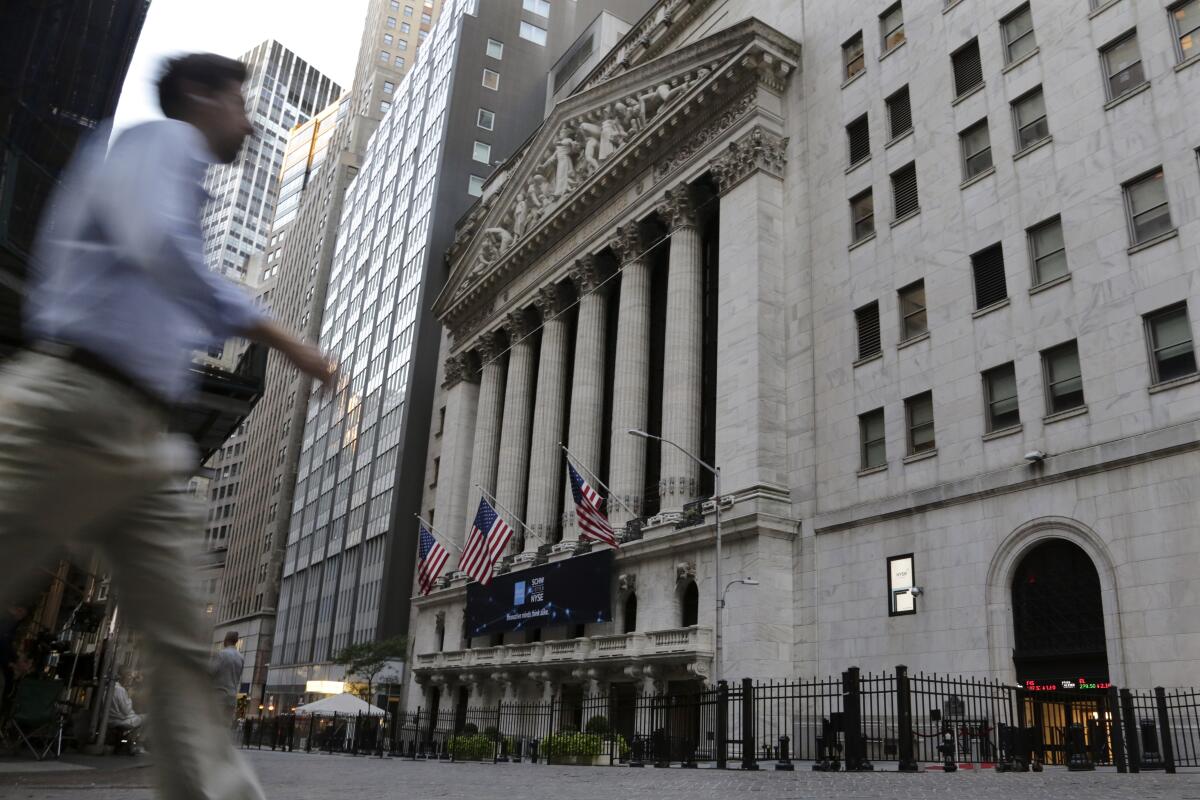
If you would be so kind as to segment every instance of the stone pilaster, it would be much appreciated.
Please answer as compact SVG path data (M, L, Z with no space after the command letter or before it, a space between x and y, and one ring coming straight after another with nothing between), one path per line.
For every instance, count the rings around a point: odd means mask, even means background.
M605 361L607 297L600 283L594 257L589 255L576 262L571 274L579 295L571 397L568 447L585 470L598 471L602 447ZM570 486L565 485L563 528L563 542L579 539L579 533ZM608 495L601 486L593 486L599 493ZM585 472L584 476L591 484L596 481ZM608 508L610 514L615 504L610 502Z
M433 524L456 544L461 547L465 539L468 510L467 506L471 488L472 457L480 391L480 374L471 362L468 353L448 357L444 370L445 414L442 430L441 472L435 498L436 515Z
M648 408L650 299L650 269L643 255L643 246L636 221L619 228L610 245L622 263L613 390L609 486L622 503L610 502L610 518L615 528L622 526L632 518L627 508L641 515L645 480L646 440L628 434L629 429L645 430L647 424Z
M477 485L490 492L495 492L500 444L501 423L504 406L505 367L501 351L494 336L485 336L477 349L482 366L469 479L467 490L469 501L463 511L464 524L461 536L465 540L466 531L472 524L480 495Z
M535 302L543 319L531 447L527 512L527 523L539 541L526 541L527 552L543 544L552 544L558 513L558 500L563 482L562 434L566 390L567 324L557 286L542 287Z
M702 250L695 206L689 187L683 185L668 191L666 199L656 210L671 229L665 334L663 390L662 436L698 456L701 447L702 295ZM698 465L673 447L665 445L662 449L659 487L662 511L679 511L698 494Z
M524 316L512 313L505 323L510 346L500 445L500 455L495 496L499 502L507 511L496 509L513 529L513 541L510 545L510 552L522 552L516 543L525 541L525 531L521 524L525 514L526 492L529 476L530 440L534 370L536 353L533 341L528 336L531 330Z

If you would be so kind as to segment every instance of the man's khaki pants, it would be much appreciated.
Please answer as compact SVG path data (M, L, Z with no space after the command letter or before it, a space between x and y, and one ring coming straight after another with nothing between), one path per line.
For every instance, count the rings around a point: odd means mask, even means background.
M40 564L63 544L97 548L111 569L121 615L144 637L143 655L149 670L149 724L160 795L171 800L256 800L263 795L253 772L232 745L224 712L215 701L208 669L209 642L187 562L202 523L198 503L186 493L186 481L195 468L191 444L166 434L163 414L129 389L65 360L26 352L0 365L0 596L0 602L8 602L46 580Z

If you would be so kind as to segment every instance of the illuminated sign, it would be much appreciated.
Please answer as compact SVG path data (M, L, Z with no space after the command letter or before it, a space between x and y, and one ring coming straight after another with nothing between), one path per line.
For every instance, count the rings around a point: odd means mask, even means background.
M1090 679L1083 677L1075 679L1065 679L1055 682L1032 680L1025 680L1023 686L1027 691L1038 692L1044 692L1064 690L1108 690L1112 685L1109 681Z
M467 586L467 632L473 637L508 631L539 628L552 625L573 625L611 621L611 581L613 558L611 549L496 576L488 587L473 582Z
M309 680L306 684L306 692L331 695L340 694L345 692L345 683L340 681L316 680Z

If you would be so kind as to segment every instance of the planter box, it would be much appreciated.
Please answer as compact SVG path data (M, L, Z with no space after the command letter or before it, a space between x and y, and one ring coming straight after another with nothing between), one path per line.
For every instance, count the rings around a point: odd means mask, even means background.
M555 755L550 760L550 764L563 765L588 766L612 766L612 756L608 754L601 754L593 756L569 755Z

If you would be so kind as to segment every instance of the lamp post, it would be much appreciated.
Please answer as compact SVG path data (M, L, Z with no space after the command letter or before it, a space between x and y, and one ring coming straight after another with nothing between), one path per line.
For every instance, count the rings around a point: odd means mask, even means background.
M722 677L722 610L724 603L724 593L715 591L721 584L722 543L721 532L721 485L720 468L709 464L673 441L636 429L629 429L627 433L646 439L655 440L663 444L669 445L714 475L715 539L714 607L715 617L714 682L719 682Z

